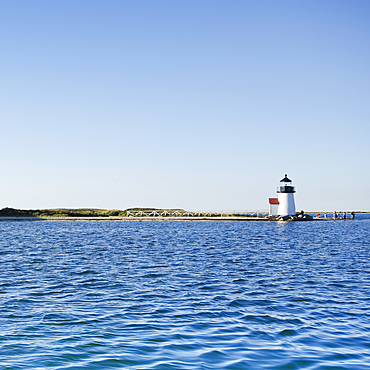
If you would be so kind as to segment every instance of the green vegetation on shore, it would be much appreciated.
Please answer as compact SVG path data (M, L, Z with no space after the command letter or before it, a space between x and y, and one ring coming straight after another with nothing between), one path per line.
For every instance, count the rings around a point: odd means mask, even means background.
M0 217L103 217L118 216L122 217L127 216L128 212L132 211L136 213L141 211L146 213L155 211L159 213L166 211L169 212L177 211L182 212L186 212L181 209L167 209L145 208L131 208L124 210L116 210L94 209L90 208L68 209L63 208L53 209L47 209L25 210L10 208L4 208L0 210Z
M116 210L92 209L87 208L75 209L46 209L28 210L24 210L9 208L5 208L0 210L0 217L98 217L121 216L126 216L126 211Z

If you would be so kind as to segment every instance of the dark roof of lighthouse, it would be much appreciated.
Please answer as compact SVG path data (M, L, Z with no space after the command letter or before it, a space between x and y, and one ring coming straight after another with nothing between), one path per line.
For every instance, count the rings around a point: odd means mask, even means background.
M292 182L292 180L290 180L287 176L287 174L285 174L285 177L281 180L279 181L282 182Z

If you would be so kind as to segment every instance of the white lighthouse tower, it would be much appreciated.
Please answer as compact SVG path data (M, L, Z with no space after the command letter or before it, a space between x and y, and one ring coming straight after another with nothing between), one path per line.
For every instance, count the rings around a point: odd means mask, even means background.
M296 215L294 195L295 191L294 186L292 186L292 182L285 173L285 177L280 181L281 185L277 188L279 206L278 204L278 215L281 216Z

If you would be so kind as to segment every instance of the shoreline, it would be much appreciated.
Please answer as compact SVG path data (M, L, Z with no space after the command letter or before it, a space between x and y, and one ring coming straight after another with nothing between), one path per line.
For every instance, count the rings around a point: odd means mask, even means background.
M231 216L223 217L212 217L192 216L180 217L182 216L170 217L152 217L144 216L140 217L112 216L107 217L0 217L0 222L12 221L17 222L17 221L40 222L56 222L61 221L65 222L72 221L86 221L100 222L104 221L119 222L140 222L144 221L149 222L180 221L268 221L267 217L247 217L241 216L235 217Z
M179 216L173 217L152 217L144 216L140 217L114 216L107 217L0 217L0 222L20 222L24 221L31 222L78 222L82 221L87 222L102 222L106 221L113 222L155 222L178 221L259 221L282 222L295 222L293 221L285 221L269 220L268 217L231 216L212 217L194 216L189 216L183 217ZM333 218L312 218L314 219L309 221L333 221ZM349 218L347 219L337 219L334 221L354 221Z

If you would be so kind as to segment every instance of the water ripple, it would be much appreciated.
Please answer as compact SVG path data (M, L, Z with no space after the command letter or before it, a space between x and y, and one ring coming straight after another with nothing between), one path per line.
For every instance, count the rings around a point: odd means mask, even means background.
M112 369L116 368L137 369L370 369L370 313L370 219L359 222L316 222L304 223L228 222L94 223L80 222L40 223L18 222L1 223L0 256L2 271L0 282L0 369Z

